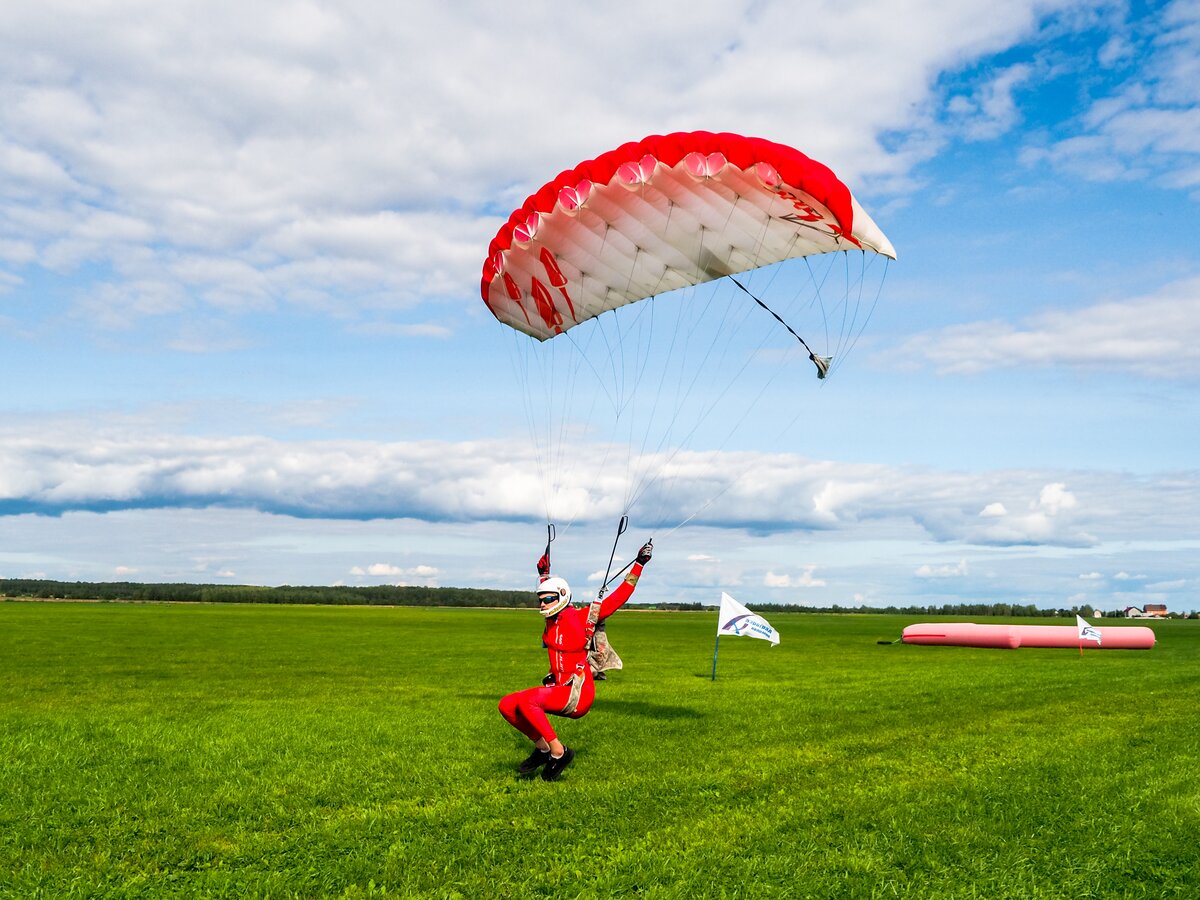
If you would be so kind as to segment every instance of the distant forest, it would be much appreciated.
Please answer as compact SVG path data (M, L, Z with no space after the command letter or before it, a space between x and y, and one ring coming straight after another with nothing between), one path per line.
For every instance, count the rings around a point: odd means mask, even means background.
M395 586L280 586L274 587L177 583L149 584L126 582L68 582L26 579L0 579L0 598L24 598L92 601L360 605L532 608L532 592L445 587ZM1069 617L1077 613L1091 617L1092 608L1041 609L1031 604L961 603L936 606L816 607L791 604L771 604L771 612L986 616ZM666 610L700 610L717 608L717 604L683 603L634 604L640 608Z

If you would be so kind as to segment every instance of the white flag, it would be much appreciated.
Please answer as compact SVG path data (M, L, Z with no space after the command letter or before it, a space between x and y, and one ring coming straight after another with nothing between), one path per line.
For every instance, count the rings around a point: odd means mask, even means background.
M780 638L774 628L762 617L752 612L729 595L723 591L718 626L718 635L728 635L745 636L767 640L773 645L778 645Z
M1094 641L1101 646L1101 634L1097 629L1085 621L1082 617L1077 615L1078 640L1081 644L1084 640Z

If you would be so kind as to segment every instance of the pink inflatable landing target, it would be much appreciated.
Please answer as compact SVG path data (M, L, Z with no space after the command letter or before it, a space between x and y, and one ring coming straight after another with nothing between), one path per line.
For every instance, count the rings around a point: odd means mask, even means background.
M982 624L962 623L924 623L907 626L902 632L903 643L910 644L1015 649L1022 647L1047 648L1079 648L1080 642L1076 626ZM1150 628L1142 626L1095 628L1102 638L1099 644L1092 640L1082 641L1083 649L1152 649L1156 640L1154 633Z

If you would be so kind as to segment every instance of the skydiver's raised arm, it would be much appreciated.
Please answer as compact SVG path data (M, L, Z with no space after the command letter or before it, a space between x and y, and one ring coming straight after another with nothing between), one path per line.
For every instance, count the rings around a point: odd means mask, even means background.
M652 542L648 542L639 550L629 573L618 587L602 601L599 613L598 620L603 620L619 609L632 596L645 565L650 561L653 549Z

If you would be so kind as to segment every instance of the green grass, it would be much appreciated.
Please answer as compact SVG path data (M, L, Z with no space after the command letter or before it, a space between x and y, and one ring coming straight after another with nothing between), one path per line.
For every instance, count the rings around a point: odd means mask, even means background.
M597 704L583 721L554 720L578 758L559 783L518 780L511 771L529 748L495 713L501 694L536 683L546 668L534 611L0 603L0 896L9 897L988 897L1195 897L1200 879L1200 622L1155 622L1160 644L1153 651L989 650L875 645L913 620L896 617L773 615L783 644L724 638L716 683L709 680L716 613L622 612L608 630L627 667L598 688Z

